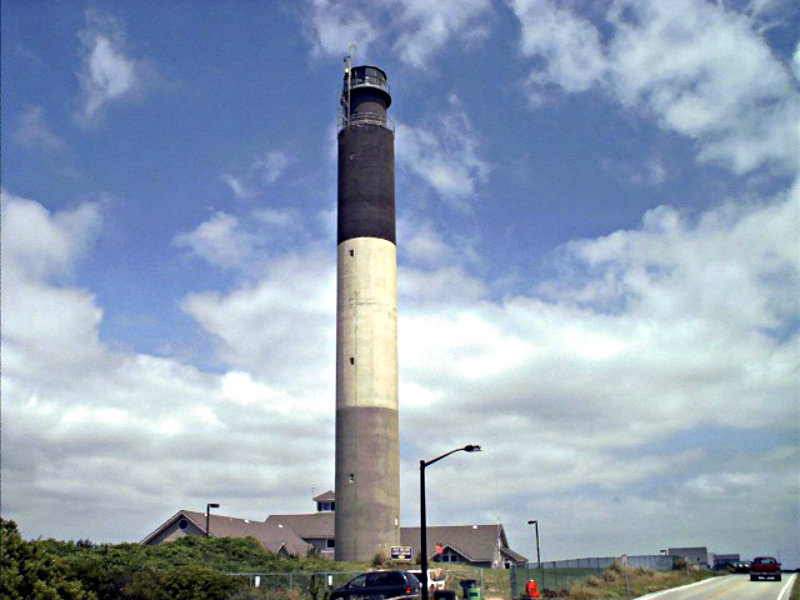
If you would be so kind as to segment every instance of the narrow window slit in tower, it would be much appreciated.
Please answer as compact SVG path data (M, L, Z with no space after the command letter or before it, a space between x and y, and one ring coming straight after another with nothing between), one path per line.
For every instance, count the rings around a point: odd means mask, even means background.
M349 251L351 257L355 256L354 255L354 251L355 250L351 249Z
M350 483L354 482L355 478L355 477L354 473L350 473L349 478Z
M354 357L350 357L350 364L353 365L355 364L355 360Z

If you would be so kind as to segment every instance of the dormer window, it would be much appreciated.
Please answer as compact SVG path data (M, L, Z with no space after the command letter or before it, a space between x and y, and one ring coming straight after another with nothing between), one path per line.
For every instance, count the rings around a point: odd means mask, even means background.
M330 502L317 502L317 508L318 512L324 512L328 511L331 512L335 512L335 500Z

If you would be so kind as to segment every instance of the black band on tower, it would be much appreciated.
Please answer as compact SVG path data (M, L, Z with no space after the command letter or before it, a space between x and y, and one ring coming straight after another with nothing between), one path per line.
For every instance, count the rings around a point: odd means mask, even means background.
M354 124L343 129L338 136L339 153L338 172L338 243L357 237L376 237L396 244L394 172L394 136L391 130L379 124Z
M384 239L396 245L395 214L394 142L393 126L387 117L387 109L392 102L385 71L377 67L368 65L351 67L345 72L341 101L343 116L338 137L338 243L354 238L365 237Z

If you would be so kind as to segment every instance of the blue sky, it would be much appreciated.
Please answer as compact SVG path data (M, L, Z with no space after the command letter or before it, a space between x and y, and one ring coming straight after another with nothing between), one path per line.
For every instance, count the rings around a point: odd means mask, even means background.
M357 61L380 65L389 74L397 136L402 522L417 522L417 462L468 442L482 443L485 453L448 459L429 474L429 520L440 524L504 522L514 547L531 557L535 552L526 520L539 519L544 559L657 552L666 546L705 545L717 553L780 554L786 564L800 565L799 270L798 100L800 11L793 2L614 1L590 3L535 0L345 3L313 2L4 2L2 8L3 516L16 519L25 535L106 541L139 540L175 511L220 501L223 513L249 518L313 509L309 498L333 485L335 310L335 132L343 58L355 40Z

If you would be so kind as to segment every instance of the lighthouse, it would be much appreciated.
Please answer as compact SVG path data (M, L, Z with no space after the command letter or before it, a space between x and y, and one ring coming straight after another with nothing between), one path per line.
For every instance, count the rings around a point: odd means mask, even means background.
M400 545L397 323L397 278L394 163L394 128L387 116L391 98L386 72L372 65L353 66L347 58L340 102L342 108L338 137L337 299L335 521L335 556L338 561L370 561L378 552L388 557L392 546Z

